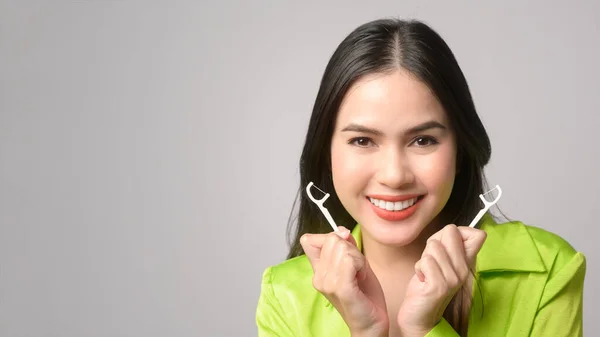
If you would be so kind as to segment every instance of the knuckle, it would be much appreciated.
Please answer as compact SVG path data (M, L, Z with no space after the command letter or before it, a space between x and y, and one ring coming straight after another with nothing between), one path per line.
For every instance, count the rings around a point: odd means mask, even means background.
M331 245L333 245L341 240L336 234L332 233L330 233L327 238L326 240L326 244Z
M421 263L423 266L427 266L434 262L434 258L430 255L426 254L421 258Z
M451 224L453 225L449 225L449 232L453 233L453 237L459 237L461 236L460 231L457 225Z
M445 298L450 291L449 287L447 285L445 280L443 279L439 279L434 282L429 283L431 284L430 288L426 291L427 295L439 299Z
M455 275L451 275L444 281L447 289L453 289L459 286L460 285L460 281L458 277Z
M356 259L357 265L359 270L361 270L367 266L367 262L366 258L362 255L360 257Z
M346 265L350 265L354 264L354 260L352 256L348 255L344 255L342 258L342 263Z
M470 271L468 267L464 264L463 264L456 269L458 269L457 271L458 277L461 282L464 282L467 278L469 275Z
M448 284L446 280L442 279L438 284L438 285L435 292L436 294L439 298L443 298L447 296L450 292L451 294L451 288Z
M338 238L334 244L335 244L336 248L340 248L347 247L347 242L345 240Z
M437 235L433 235L431 236L427 239L426 244L429 244L431 241L436 240L437 240Z
M352 244L344 240L341 240L338 245L339 248L344 255L352 256L354 253Z
M340 287L338 288L336 293L339 298L342 299L346 299L351 297L353 292L351 286L347 285L340 285Z
M315 274L315 275L312 279L312 284L315 289L321 292L322 290L322 279Z
M332 295L332 294L337 293L336 292L338 288L336 280L329 280L326 282L324 282L323 287L323 291L325 294Z
M439 251L442 247L442 245L440 241L436 239L434 239L429 242L428 242L427 246L428 246L430 250L437 251Z

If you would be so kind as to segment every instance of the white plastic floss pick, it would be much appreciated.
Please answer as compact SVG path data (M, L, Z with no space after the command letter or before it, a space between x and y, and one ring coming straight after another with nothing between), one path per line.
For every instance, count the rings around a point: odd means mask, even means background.
M306 188L306 192L309 198L316 204L323 214L335 232L339 231L338 230L337 226L331 215L327 209L323 205L325 201L329 198L330 194L325 192L317 187L313 182L309 182ZM487 192L479 195L480 199L483 201L484 206L475 217L470 224L469 227L475 227L476 225L490 208L498 202L502 195L502 190L498 184L496 187ZM312 194L310 190L312 186L326 195L321 199L316 199ZM490 202L483 197L495 190L498 190L498 194L494 200Z
M496 185L496 187L489 191L479 195L480 198L484 204L484 208L480 210L480 211L475 217L472 221L469 227L475 227L476 225L487 211L491 208L490 207L497 203L500 198L502 194L502 190L499 185ZM484 196L485 195L490 193L495 190L498 190L498 194L494 200L490 202L485 199Z
M306 190L306 192L309 198L316 204L323 214L331 226L334 232L337 232L338 230L337 226L330 213L329 212L323 205L330 195L330 194L323 191L316 186L315 186L313 182L311 182L307 185ZM318 190L325 194L325 196L321 199L316 199L312 194L309 189L314 186L317 190Z

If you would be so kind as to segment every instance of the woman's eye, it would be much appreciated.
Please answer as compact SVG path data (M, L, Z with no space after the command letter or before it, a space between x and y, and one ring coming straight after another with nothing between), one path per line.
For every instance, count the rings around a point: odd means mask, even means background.
M372 143L370 139L365 137L356 137L358 138L354 138L349 141L349 144L355 145L361 147L366 147L370 145L370 143Z
M438 144L438 142L433 137L423 136L424 137L419 137L415 139L414 144L420 147L423 147Z

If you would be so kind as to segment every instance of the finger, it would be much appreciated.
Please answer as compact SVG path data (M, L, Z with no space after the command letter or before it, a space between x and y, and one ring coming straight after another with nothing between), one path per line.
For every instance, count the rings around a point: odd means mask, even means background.
M355 260L355 265L357 269L357 273L355 276L359 282L365 280L370 269L368 262L366 258L358 248L356 242L352 236L350 236L351 240L349 240L348 245L348 254L352 256Z
M415 272L421 272L424 277L424 283L432 286L429 290L435 289L439 290L445 288L445 280L441 269L434 258L428 255L419 260L415 266Z
M347 249L346 242L340 240L340 241L336 242L333 248L331 253L331 257L327 260L327 264L323 266L327 273L327 279L338 279L340 275L340 269L345 261L343 261L345 257L350 256Z
M350 230L347 229L343 226L339 226L338 228L338 232L334 232L343 239L347 241L353 245L353 246L358 248L358 245Z
M332 232L336 234L340 237L345 240L347 240L350 235L351 237L351 232L346 228L343 226L339 226L338 229L338 231L334 232Z
M364 269L365 263L365 259L360 256L355 256L352 252L344 255L340 261L339 269L340 285L342 287L341 291L342 290L349 288L354 282L358 282L358 274Z
M349 242L345 240L337 240L331 250L331 256L328 257L327 253L323 254L323 259L328 261L327 264L333 266L339 265L342 261L343 255L348 255L354 258L359 260L363 257L361 253L356 246Z
M352 282L356 281L358 271L362 268L362 254L350 243L344 240L337 240L333 246L329 257L323 259L320 268L322 269L320 272L323 278L324 290L331 293L337 292L340 287L346 289L350 286Z
M325 234L317 234L305 233L300 239L300 243L305 253L311 262L319 259L320 257L322 248L331 233ZM337 232L333 232L340 237L346 239L351 236L349 231L345 227L339 226Z
M418 261L416 265L415 266L415 273L418 278L420 282L425 282L425 276L422 271L421 262L422 261Z
M313 266L314 270L314 265L320 258L322 248L326 238L326 235L322 234L304 234L300 239L300 243L303 249L305 254Z
M345 241L338 235L340 234L332 232L324 235L326 236L325 237L323 245L321 249L321 254L320 259L323 261L328 261L325 263L329 263L330 260L333 254L332 255L335 245L339 242Z
M454 267L451 259L447 251L445 246L439 241L434 239L429 241L423 253L423 256L432 256L436 263L442 272L443 277L446 281L449 286L454 288L460 284L460 280ZM465 264L467 262L462 262Z
M330 267L330 263L329 259L331 255L331 252L337 241L343 241L335 234L330 233L326 234L318 234L313 236L309 236L308 246L314 248L318 248L319 254L312 255L309 259L314 273L313 278L313 286L320 291L325 291L326 284L325 282L328 271Z
M451 224L446 226L440 231L439 240L444 247L451 261L454 270L459 279L463 281L467 277L469 272L468 268L468 264L465 251L461 234L458 228L453 224Z
M351 247L351 244L346 240L349 234L348 230L342 227L341 227L339 231L327 234L328 238L326 239L322 249L320 261L321 261L320 271L321 277L325 280L329 277L328 274L333 273L332 277L336 278L340 276L337 274L338 270L339 260L336 261L336 251L341 250L346 250Z
M354 237L349 230L346 240L352 244L353 246L358 248L358 245Z
M466 257L467 260L470 267L474 267L475 259L482 246L486 239L487 235L485 231L478 229L465 226L461 226L457 228L461 234Z

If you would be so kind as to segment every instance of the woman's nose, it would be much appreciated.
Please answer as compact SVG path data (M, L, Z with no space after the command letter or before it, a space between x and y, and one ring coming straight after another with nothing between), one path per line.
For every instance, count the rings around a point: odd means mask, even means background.
M383 153L380 159L380 163L377 174L377 179L379 183L394 189L398 189L405 185L414 183L415 177L411 169L410 163L401 151L397 149L390 150Z

